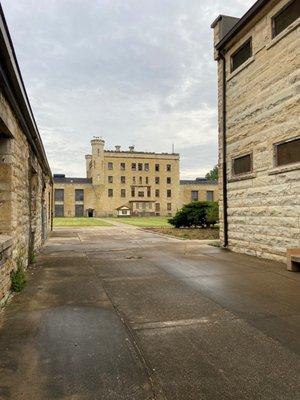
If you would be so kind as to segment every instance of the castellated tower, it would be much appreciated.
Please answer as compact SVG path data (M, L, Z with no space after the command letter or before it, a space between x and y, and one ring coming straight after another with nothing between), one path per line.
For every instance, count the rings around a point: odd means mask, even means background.
M91 140L92 152L92 156L86 156L86 163L89 164L89 168L87 172L88 177L92 178L93 185L99 185L104 184L104 149L105 141L99 137L95 137Z

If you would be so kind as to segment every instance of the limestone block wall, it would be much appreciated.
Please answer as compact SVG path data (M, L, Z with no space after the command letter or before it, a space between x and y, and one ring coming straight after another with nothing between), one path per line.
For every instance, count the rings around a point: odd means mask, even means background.
M7 278L19 262L26 268L34 252L38 250L45 239L51 227L51 211L52 185L49 177L44 174L37 158L33 152L10 107L4 96L0 93L0 116L1 128L5 127L5 134L0 132L1 136L0 144L0 237L4 234L12 237L11 256L4 266L0 266L1 296L9 290L10 282Z
M299 88L300 66L300 23L299 19L279 37L272 38L272 29L271 18L288 2L283 0L270 2L269 7L265 9L235 38L226 46L226 76L227 94L226 98L227 120L226 144L227 148L228 204L228 228L229 248L235 251L285 262L286 248L300 247L300 162L276 168L274 154L274 144L284 140L299 137L300 113L300 93ZM253 57L231 74L230 67L230 56L251 36ZM253 171L245 176L238 178L232 174L232 158L251 152L253 156ZM220 58L218 67L219 83L219 154L220 172L222 177L222 61ZM222 218L222 187L220 187L220 202Z

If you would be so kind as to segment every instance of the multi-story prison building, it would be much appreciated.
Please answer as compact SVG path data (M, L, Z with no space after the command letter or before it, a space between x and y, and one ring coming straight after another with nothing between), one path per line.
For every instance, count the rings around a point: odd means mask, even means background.
M86 178L70 178L58 174L54 175L54 184L55 216L74 217L88 216L92 217L111 216L128 216L132 215L141 216L172 216L184 203L194 200L217 200L218 196L216 183L208 184L205 180L185 181L180 181L179 174L180 156L175 153L156 153L136 151L132 145L128 151L122 151L119 145L113 150L104 150L104 139L94 138L91 142L92 154L86 156ZM208 194L204 193L206 186Z

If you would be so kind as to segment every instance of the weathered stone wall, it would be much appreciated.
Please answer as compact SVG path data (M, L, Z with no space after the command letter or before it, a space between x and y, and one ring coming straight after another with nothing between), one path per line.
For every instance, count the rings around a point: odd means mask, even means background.
M52 188L49 176L45 176L40 165L16 119L8 103L2 94L0 94L0 117L1 125L6 127L6 133L1 133L0 148L0 237L4 234L13 237L13 243L11 247L11 256L4 265L0 266L0 279L2 283L0 297L9 291L10 282L8 278L12 269L16 268L18 263L26 267L34 253L42 244L51 226L51 194Z
M286 248L300 247L300 163L277 168L274 163L274 144L280 141L299 136L300 100L299 82L300 72L300 26L299 19L282 34L272 40L271 19L288 1L272 1L266 10L258 15L251 24L229 43L226 49L227 119L227 164L228 186L228 224L229 246L232 250L275 260L285 261ZM232 73L230 73L230 58L233 53L252 35L253 57ZM253 172L243 177L238 178L232 175L232 158L249 152L253 152ZM222 61L220 58L218 67L219 83L219 153L220 173L222 177ZM220 187L221 213L222 217L222 187ZM223 220L220 226L223 230Z

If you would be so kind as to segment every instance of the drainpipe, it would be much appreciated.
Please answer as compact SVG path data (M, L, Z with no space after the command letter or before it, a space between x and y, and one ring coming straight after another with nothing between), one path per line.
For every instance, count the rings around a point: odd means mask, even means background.
M226 159L227 159L226 136L226 77L226 61L224 52L220 51L219 54L222 61L222 176L223 188L222 192L223 196L223 217L224 239L224 247L228 247L228 215L227 211L228 207L227 200L227 164Z

